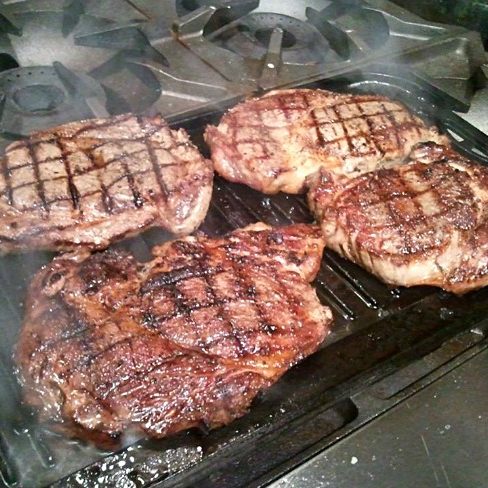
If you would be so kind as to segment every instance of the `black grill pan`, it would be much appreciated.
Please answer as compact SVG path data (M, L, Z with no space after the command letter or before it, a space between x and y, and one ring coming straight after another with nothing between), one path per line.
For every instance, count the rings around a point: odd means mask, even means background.
M48 428L38 424L34 413L22 405L11 356L21 323L23 299L27 282L40 266L52 258L52 254L39 252L0 258L1 291L0 296L2 341L0 347L0 393L3 399L0 423L0 479L6 487L27 487L53 485L61 487L144 487L155 484L160 487L187 486L236 488L263 485L393 405L420 387L428 374L439 369L449 361L463 358L486 344L484 318L488 312L488 288L460 298L432 288L390 289L369 274L327 250L315 285L321 300L332 307L335 317L334 330L318 352L290 371L275 385L256 399L249 414L226 427L210 432L191 430L161 441L128 439L118 452L108 453L50 432ZM380 66L366 72L357 72L341 78L314 82L308 86L344 91L374 92L400 99L421 116L434 122L452 137L455 147L473 159L488 164L488 138L453 113L454 101L423 82L404 73ZM241 185L229 183L217 177L211 209L201 229L211 235L218 235L259 220L274 225L313 221L303 197L283 195L269 197ZM202 134L205 124L217 122L228 105L216 107L172 121L172 125L185 127L206 155ZM152 246L170 238L165 232L152 230L120 245L128 248L143 259Z

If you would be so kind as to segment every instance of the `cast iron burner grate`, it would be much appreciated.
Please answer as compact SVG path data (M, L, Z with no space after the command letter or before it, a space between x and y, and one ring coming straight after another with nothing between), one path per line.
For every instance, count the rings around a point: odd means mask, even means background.
M221 31L219 35L213 37L214 42L224 48L229 49L239 55L253 59L261 59L267 54L268 48L274 29L278 28L282 30L281 53L282 62L289 64L316 64L319 59L323 62L335 62L340 59L331 48L325 37L310 23L286 15L263 12L261 13L252 13L237 21L231 28Z
M105 45L95 49L78 44L74 35L77 28L86 25L103 29L135 25L145 19L137 12L124 7L124 2L110 13L110 17L98 17L97 13L102 15L108 12L97 12L96 4L92 1L84 2L77 0L65 2L59 0L45 1L40 1L25 0L0 6L0 13L5 20L0 26L0 52L10 55L19 66L50 65L55 61L63 63L66 67L87 73L107 60L123 47L119 45L114 48Z
M257 8L260 4L260 0L175 0L175 4L176 14L180 17L192 12L201 8L214 7L223 7L217 21L221 25L236 19L246 14L253 9ZM210 29L219 27L216 24L210 25Z
M139 83L139 78L131 74L125 76L124 83L133 89L119 92L107 82L93 78L92 73L116 56L120 56L121 46L99 46L95 48L78 43L75 34L88 28L101 30L108 27L137 25L143 18L141 14L126 5L113 10L111 18L99 17L107 13L92 1L83 2L75 0L68 3L56 0L47 2L22 1L0 6L0 11L3 21L0 25L0 59L9 60L13 64L21 67L16 70L4 72L2 78L2 92L5 98L2 113L2 135L6 136L3 145L13 136L25 135L35 130L82 118L105 116L109 113L117 113L131 109L131 96L144 108L150 106L158 96L154 94L154 83L145 89L146 84ZM20 85L24 88L22 104L16 103L16 90ZM119 61L118 68L122 72L127 65ZM141 47L141 55L146 53ZM52 100L46 100L51 94ZM45 86L40 89L37 84ZM29 100L24 99L29 94Z
M0 92L3 96L0 112L0 133L7 137L16 138L27 135L34 131L61 124L67 120L75 120L106 116L107 112L105 108L106 100L105 92L99 82L86 75L69 70L60 63L54 63L54 66L45 66L25 68L17 68L0 73Z
M359 0L310 2L261 0L257 8L253 2L186 0L176 0L176 11L182 15L174 24L175 34L181 42L228 80L268 89L319 76L334 76L366 64L402 56L402 61L412 63L417 73L433 82L463 103L468 102L472 91L472 75L486 60L479 35L460 28L426 22L391 3L378 0ZM473 60L472 69L467 69L460 56ZM467 49L467 44L473 45L474 49Z
M0 4L0 71L20 66L24 78L28 72L37 74L30 78L34 84L42 69L46 77L48 70L55 77L59 74L57 66L62 66L79 78L77 85L90 92L85 98L98 99L99 108L104 105L106 114L116 114L129 111L140 113L146 111L159 112L166 116L187 111L203 104L241 94L243 90L230 84L188 50L173 40L168 24L171 20L162 15L160 2L141 2L141 9L133 1L111 0L100 2L93 0L54 0L38 1L29 0ZM12 113L15 119L4 126L3 133L23 135L33 130L86 117L100 116L104 110L86 110L80 96L63 97L66 103L73 103L72 107L60 106L60 93L57 99L52 92L55 88L32 88L29 96L39 99L39 110L30 111L9 98L3 120ZM41 98L50 94L54 97L43 109ZM4 146L9 139L0 135L0 145Z

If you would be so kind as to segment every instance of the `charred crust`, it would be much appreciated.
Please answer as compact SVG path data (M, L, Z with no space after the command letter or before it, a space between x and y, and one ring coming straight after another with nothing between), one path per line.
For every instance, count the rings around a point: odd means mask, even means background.
M79 270L78 275L83 285L83 294L92 295L97 293L105 286L114 281L128 281L131 266L133 263L129 255L115 251L107 251L109 252L95 254L85 261Z
M284 238L283 234L281 232L277 231L275 232L271 232L268 237L267 240L268 244L276 244L280 245L283 244Z
M315 227L293 226L278 232L283 238L267 240L273 231L239 231L222 238L186 238L162 246L153 261L139 264L132 255L115 250L92 254L81 261L65 259L49 272L53 283L47 281L41 285L57 286L60 280L54 273L60 271L66 277L63 292L51 297L38 293L44 274L35 280L29 292L29 305L17 357L28 389L34 390L28 402L40 407L46 403L46 416L57 411L55 420L64 424L70 433L99 443L132 427L146 431L149 435L159 437L205 422L212 426L224 424L243 414L258 391L269 385L301 357L314 351L324 337L330 321L306 317L298 305L306 297L312 307L321 306L310 285L295 271L289 269L285 237L292 235L295 255L309 252L310 239L315 239ZM251 373L247 369L256 361L266 374ZM171 411L169 421L163 424L157 419ZM267 251L273 241L274 254Z

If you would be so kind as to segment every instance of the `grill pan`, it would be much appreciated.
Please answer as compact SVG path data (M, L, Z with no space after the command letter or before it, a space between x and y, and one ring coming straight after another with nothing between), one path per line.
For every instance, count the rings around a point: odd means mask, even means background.
M170 487L174 486L227 487L262 486L416 391L427 381L431 372L443 373L446 363L457 364L487 345L485 338L488 327L483 321L488 312L488 289L457 297L430 287L391 289L360 268L327 250L315 284L320 300L331 307L335 317L332 332L319 351L288 372L279 382L256 399L249 414L227 426L211 432L195 429L158 441L125 438L120 451L109 453L51 432L48 427L37 422L35 413L21 403L21 392L16 380L12 354L22 320L22 305L27 283L40 266L52 258L50 253L31 253L0 258L1 291L0 296L2 341L0 345L0 393L2 397L2 414L0 418L0 478L7 487L63 486L74 487ZM368 70L333 79L315 81L302 86L354 92L373 92L399 99L424 118L433 122L450 135L456 149L472 159L488 164L488 138L455 114L456 101L422 81L391 67L377 66ZM260 220L274 226L313 221L303 197L286 195L267 196L241 185L230 183L216 177L210 210L201 229L211 235L218 235ZM205 124L217 122L227 108L239 100L233 101L170 121L172 125L185 127L204 154L209 155L201 137ZM153 229L140 236L117 245L129 249L140 259L149 259L151 247L171 238L167 233Z

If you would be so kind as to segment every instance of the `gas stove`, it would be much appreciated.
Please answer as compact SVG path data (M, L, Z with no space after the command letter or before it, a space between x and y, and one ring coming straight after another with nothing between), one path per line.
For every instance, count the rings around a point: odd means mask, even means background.
M390 2L382 0L312 1L243 0L109 0L102 2L91 0L7 0L1 4L0 47L0 87L3 96L0 123L0 140L3 145L36 129L76 119L128 112L159 112L166 116L174 116L206 106L214 106L226 100L271 88L294 85L317 78L331 77L378 61L411 65L415 73L456 98L465 110L475 90L478 71L486 61L479 35L461 28L427 22Z
M387 0L103 0L5 0L0 3L0 149L31 132L73 120L132 112L150 114L158 112L170 121L184 124L198 145L202 124L215 121L211 115L244 98L270 89L306 85L349 76L346 89L379 90L396 78L405 80L402 93L426 106L448 99L449 109L467 113L462 117L485 124L486 96L487 60L479 34L460 27L430 23ZM10 487L44 485L56 482L58 486L148 487L156 482L175 487L183 479L186 486L217 486L219 473L225 471L226 486L237 486L254 469L273 470L296 454L327 438L330 443L343 426L353 427L397 403L396 391L390 396L376 391L376 403L366 402L364 391L345 399L341 391L351 392L356 388L347 375L359 375L362 382L380 378L373 365L401 350L404 363L413 365L413 370L387 381L385 388L401 391L458 355L483 345L488 329L484 326L457 339L450 336L463 327L465 319L451 314L446 295L429 292L388 290L360 270L352 269L336 255L327 255L327 272L316 287L335 312L337 327L331 338L330 358L314 358L297 373L290 374L284 388L278 385L267 404L275 407L276 419L258 404L256 414L217 432L209 441L206 432L183 433L160 442L127 439L119 452L109 453L66 439L38 425L30 412L21 407L18 388L12 375L11 352L18 331L7 323L21 323L19 304L27 281L47 257L29 253L21 257L13 256L8 264L14 275L0 264L0 277L12 290L0 294L5 343L0 348L0 390L11 392L3 399L0 423L0 482ZM203 229L217 234L262 218L272 225L311 219L304 203L281 194L274 199L216 180L214 200ZM323 396L311 394L323 380L315 376L314 362L328 371L339 364L341 369L326 382L332 407L312 404ZM280 392L288 385L289 405L300 405L306 396L310 402L310 412L296 420L293 409L282 413ZM464 149L486 158L486 147L474 142L458 123L445 126L467 139ZM441 309L441 319L449 322L444 332L433 318L426 326L432 337L420 325L424 308ZM253 437L262 443L262 433L280 428L286 432L285 437L271 436L259 453L249 447ZM459 306L467 316L482 312L483 296ZM229 453L248 454L252 469L236 462L229 470ZM358 350L368 343L368 357L355 358L341 342ZM143 236L148 248L159 241L157 232ZM438 341L446 340L449 346L427 355ZM305 374L317 383L302 386L298 376ZM380 73L361 78L361 73L381 65ZM392 328L388 318L398 316L403 324ZM394 367L390 364L380 375L390 374ZM204 114L198 122L191 121L195 114ZM311 420L312 407L320 412ZM424 343L412 353L416 341Z

